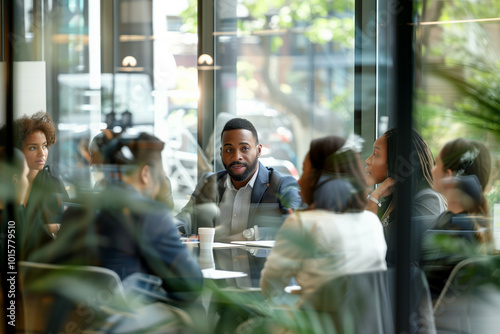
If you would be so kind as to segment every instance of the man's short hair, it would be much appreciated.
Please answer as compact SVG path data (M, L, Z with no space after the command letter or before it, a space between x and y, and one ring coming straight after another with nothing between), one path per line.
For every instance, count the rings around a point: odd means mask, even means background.
M112 139L102 147L101 155L105 164L117 165L120 166L130 166L139 167L143 165L149 165L152 169L161 166L161 153L164 147L164 143L158 138L150 134L143 132L131 135L124 133Z
M221 136L221 143L222 141L222 137L225 131L244 129L252 132L252 134L255 139L257 144L259 143L258 135L256 130L252 123L246 119L240 118L233 118L226 123L222 131Z

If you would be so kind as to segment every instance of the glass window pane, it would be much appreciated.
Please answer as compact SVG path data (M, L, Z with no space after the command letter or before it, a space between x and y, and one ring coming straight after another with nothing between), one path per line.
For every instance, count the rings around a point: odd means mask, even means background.
M417 67L417 101L416 124L430 145L435 156L445 143L456 138L466 138L480 141L486 145L492 156L492 170L488 187L484 190L493 214L495 205L499 201L497 193L498 181L497 165L499 130L498 125L498 71L499 67L498 56L500 49L498 42L498 32L500 28L500 5L495 1L484 0L477 2L430 1L423 10L422 21L418 30L421 66ZM500 230L495 224L496 230Z
M215 75L215 109L218 117L229 115L246 118L253 122L259 132L260 140L264 146L262 158L289 174L296 175L292 165L299 170L311 139L331 134L344 135L353 132L354 78L354 1L311 3L291 0L278 2L259 2L257 6L251 2L241 1L215 1L215 61L217 68ZM215 128L216 134L221 132L220 126ZM268 157L276 159L271 161ZM290 163L290 168L285 167Z

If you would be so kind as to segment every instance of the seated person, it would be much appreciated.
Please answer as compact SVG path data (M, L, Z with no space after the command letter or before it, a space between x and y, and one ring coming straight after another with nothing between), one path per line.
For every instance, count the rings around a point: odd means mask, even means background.
M15 233L15 243L17 250L18 260L27 260L33 254L45 245L51 243L53 239L45 225L41 219L27 219L25 204L29 189L29 177L30 169L24 154L19 149L14 148L12 159L7 159L7 153L4 147L0 147L0 223L2 236L2 252L8 249L3 247L6 241L7 229L14 227ZM12 203L12 210L8 210L8 203Z
M154 200L159 193L164 175L161 162L161 155L164 145L159 139L145 132L138 135L122 135L111 140L103 147L103 161L107 166L108 175L113 175L113 179L106 179L100 192L89 198L80 206L67 211L63 217L63 224L55 244L60 245L57 250L47 251L50 261L63 264L79 264L98 265L111 269L117 273L122 280L127 280L132 274L141 273L158 276L162 281L161 286L166 292L166 297L184 304L192 301L197 298L203 287L203 277L200 267L185 245L181 242L169 210L165 204Z
M14 135L14 146L22 151L25 156L29 169L28 179L29 183L28 189L25 198L25 213L27 221L41 220L51 235L55 236L59 228L60 217L63 210L62 202L68 200L69 198L64 185L60 178L55 175L47 163L48 159L50 146L56 143L56 128L50 116L45 112L38 112L29 117L26 115L14 121L13 127ZM5 140L6 127L4 126L1 130L0 140Z
M16 207L24 207L26 194L27 194L29 183L28 178L29 168L22 152L18 149L14 148L12 159L7 159L7 153L4 147L0 147L0 185L1 183L0 192L0 217L2 217L6 204L10 202Z
M404 164L405 168L401 168L403 162L397 157L397 129L393 128L387 131L374 142L372 154L365 160L368 184L372 186L378 184L377 188L372 191L368 198L367 210L378 214L384 227L384 232L388 248L386 259L390 267L395 265L396 259L396 216L396 184L413 178L416 183L412 190L414 195L412 216L415 223L412 227L414 231L413 237L415 244L420 243L420 235L425 230L436 217L446 209L446 204L444 198L432 188L433 182L431 171L435 164L433 155L428 145L418 132L412 129L411 138L412 149L415 159L412 158L409 164Z
M387 247L384 237L383 228L376 214L365 210L367 203L367 183L360 158L354 147L341 137L329 136L312 141L303 164L303 172L298 182L301 188L301 195L304 202L310 206L307 210L299 211L289 217L278 232L275 245L267 259L261 274L260 286L264 295L268 297L278 297L285 294L284 290L293 276L302 289L298 307L320 287L337 277L350 274L388 270L385 259Z
M455 265L462 260L474 255L491 251L492 241L491 222L489 218L489 208L484 192L489 180L491 167L491 160L490 155L485 145L477 141L459 138L445 144L436 158L437 165L432 171L434 179L434 188L446 198L448 205L447 211L438 216L434 224L434 228L428 231L423 241L423 268L428 280L432 299L437 299Z
M225 170L204 175L200 181L187 204L176 217L187 225L188 235L197 234L198 227L216 227L215 241L246 240L255 240L254 226L258 226L259 234L265 238L270 239L274 237L273 231L277 231L281 225L289 208L295 209L301 206L301 202L296 181L292 176L283 176L271 168L264 167L259 161L262 146L259 141L256 129L247 119L235 118L227 122L221 133L221 155ZM263 236L266 231L270 232L267 236Z

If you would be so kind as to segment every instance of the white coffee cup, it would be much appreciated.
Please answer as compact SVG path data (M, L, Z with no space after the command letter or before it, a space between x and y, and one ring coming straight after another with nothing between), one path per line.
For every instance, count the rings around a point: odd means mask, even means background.
M209 228L201 227L203 228L198 228L198 232L200 244L200 248L212 248L213 246L215 232L215 228Z

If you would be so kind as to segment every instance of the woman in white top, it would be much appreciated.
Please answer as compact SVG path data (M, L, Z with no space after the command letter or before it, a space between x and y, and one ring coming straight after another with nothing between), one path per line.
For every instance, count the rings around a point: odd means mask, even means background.
M275 245L267 259L261 275L260 285L264 296L271 297L282 295L293 276L302 289L298 306L325 283L337 277L350 274L386 270L386 244L381 223L375 213L364 211L367 204L367 184L365 175L354 140L333 136L313 140L303 163L303 172L299 182L303 202L308 205L308 209L291 215L284 223L277 235Z

